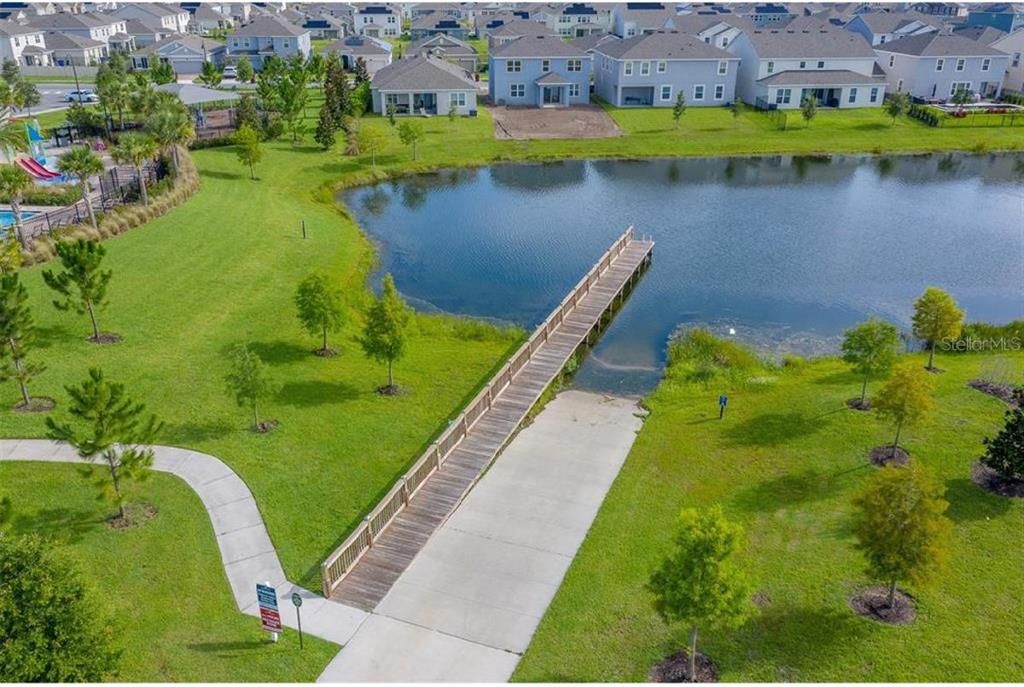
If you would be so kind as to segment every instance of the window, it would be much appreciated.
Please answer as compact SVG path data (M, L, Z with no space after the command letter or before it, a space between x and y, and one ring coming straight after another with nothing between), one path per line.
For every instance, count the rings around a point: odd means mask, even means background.
M962 91L971 91L971 81L964 81L960 82L952 82L949 96L954 96L957 92Z
M817 64L817 69L824 69L825 67L825 62L823 61L818 61Z
M848 99L848 103L851 104L855 103L857 99L858 89L855 87L851 87L849 90Z
M541 70L544 74L550 71L550 60L544 59L541 63Z
M800 61L799 65L799 69L806 69L806 61Z
M729 43L729 39L727 37L723 37L722 41L721 42L721 47L725 48L726 47L727 47Z
M570 84L568 88L568 93L569 97L580 97L581 89L580 84Z
M902 92L904 83L904 79L899 79L897 83L897 92Z
M774 73L774 62L770 60L767 64L767 73L770 74Z
M991 63L991 59L989 58L985 58L982 62L981 71L985 72L989 71Z
M693 101L704 101L705 88L704 84L696 84L693 89Z
M385 105L390 106L392 105L397 106L399 103L399 95L394 93L386 93L385 96Z
M582 72L582 59L569 59L567 62L567 70L570 72Z
M958 72L963 72L965 69L966 60L963 58L958 58L956 61L956 65L955 70Z
M776 92L776 104L789 104L791 101L791 89L778 89Z
M288 48L290 47L290 44L288 40L286 38L283 42L283 47L287 49Z
M650 74L650 62L644 61L640 63L640 74L645 76Z
M508 60L506 63L506 71L510 73L521 72L522 67L520 60Z
M720 101L724 99L725 85L723 84L716 84L714 91L714 98L716 101Z
M720 60L718 63L717 75L723 75L727 74L728 68L728 62L724 60Z
M939 72L943 71L944 67L944 59L939 57L936 61L935 72Z
M663 61L659 61L657 64L657 73L661 74L667 72L667 62Z
M633 63L629 61L624 63L624 76L631 76L633 73Z
M891 69L894 65L895 59L895 55L890 55L889 58L888 65Z
M1021 58L1021 53L1017 52L1013 54L1012 63L1012 67L1016 68L1020 66Z
M879 88L873 87L870 91L870 103L878 103Z
M672 98L672 85L662 85L660 88L660 101L670 101Z
M635 28L628 28L626 31L626 36L628 37L632 37L636 35L636 31Z
M450 93L450 105L458 107L466 107L466 93Z
M521 83L514 83L510 85L510 97L515 98L520 98L525 97L525 84Z

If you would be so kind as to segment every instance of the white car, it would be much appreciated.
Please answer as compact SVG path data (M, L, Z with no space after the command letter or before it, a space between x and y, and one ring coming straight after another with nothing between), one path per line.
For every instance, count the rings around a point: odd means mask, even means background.
M70 92L65 96L65 101L71 103L75 102L82 103L95 103L100 101L99 96L91 91L85 90L75 90Z
M234 65L231 65L224 67L222 77L226 79L237 79L237 69Z

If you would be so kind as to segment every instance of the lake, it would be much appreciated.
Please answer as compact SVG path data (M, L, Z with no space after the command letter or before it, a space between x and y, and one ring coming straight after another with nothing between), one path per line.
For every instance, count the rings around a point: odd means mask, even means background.
M401 292L416 308L482 317L532 328L548 314L628 224L657 241L653 265L577 374L576 387L624 393L644 393L660 379L668 339L679 326L703 325L771 353L834 354L844 329L872 314L908 328L913 301L928 284L950 290L972 320L1003 322L1024 317L1024 155L939 155L877 158L856 156L574 161L441 171L339 193L380 251L381 267L374 277L375 287L384 271L392 273Z

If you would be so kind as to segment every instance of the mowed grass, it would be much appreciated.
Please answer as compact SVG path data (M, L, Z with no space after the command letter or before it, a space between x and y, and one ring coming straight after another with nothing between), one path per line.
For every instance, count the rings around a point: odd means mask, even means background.
M741 562L767 601L751 620L737 631L703 630L700 649L715 659L724 682L787 681L999 681L1024 681L1024 502L990 495L969 480L970 466L982 454L982 438L1001 428L1005 405L966 386L985 359L981 356L942 356L938 364L948 372L936 377L937 412L927 423L905 432L902 444L944 484L955 532L950 568L929 588L908 587L918 601L918 619L912 627L888 627L856 616L846 605L854 590L871 583L851 532L851 500L875 469L865 462L869 449L892 439L892 428L874 416L844 409L844 401L859 392L858 381L839 360L821 360L798 370L783 370L761 387L732 391L725 420L717 420L719 387L707 390L667 378L647 401L652 412L515 676L518 681L643 681L653 665L685 644L687 627L666 627L653 611L645 583L669 547L674 520L681 508L721 504L727 516L745 526L747 543ZM1024 356L1014 353L1013 365L1021 370Z
M95 500L95 493L77 473L77 466L36 463L0 463L0 498L8 495L16 506L12 534L38 534L52 540L61 555L75 565L94 595L94 615L114 627L115 645L122 652L116 679L125 682L232 682L236 681L295 682L315 680L339 647L306 634L301 652L297 633L287 629L275 645L259 627L259 620L239 613L225 577L212 529L199 499L185 483L170 475L156 474L138 494L141 501L157 508L157 515L136 528L118 531L105 524L112 508Z

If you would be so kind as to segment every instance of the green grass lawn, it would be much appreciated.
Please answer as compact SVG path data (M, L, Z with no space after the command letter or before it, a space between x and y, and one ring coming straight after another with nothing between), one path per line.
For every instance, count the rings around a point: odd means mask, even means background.
M117 679L123 682L241 682L314 681L339 648L334 644L306 635L301 653L297 633L287 630L275 645L259 627L259 620L239 613L227 582L209 519L197 496L185 483L170 475L156 474L139 492L140 501L156 507L157 515L140 526L118 532L104 522L112 509L96 501L94 489L78 475L76 466L38 463L0 463L0 497L9 496L15 505L14 534L36 533L53 540L62 555L75 563L87 584L94 589L97 616L109 619L115 631L116 645L122 651Z
M667 628L654 613L644 584L668 548L675 517L681 508L721 504L727 517L743 523L749 541L741 562L768 603L738 631L703 631L701 650L715 659L723 681L1011 681L1024 681L1024 502L989 495L970 481L969 468L981 453L981 440L1001 426L1005 405L966 386L984 360L982 356L942 356L938 364L948 372L937 377L937 412L927 423L906 433L904 445L944 483L956 534L950 568L931 588L912 589L920 611L915 625L897 629L857 617L847 606L847 599L857 588L875 581L865 578L863 556L853 548L850 501L874 469L865 462L869 449L892 439L892 428L874 416L845 409L844 401L860 392L857 379L838 360L828 359L777 372L763 386L731 391L727 417L718 421L717 397L721 390L688 385L669 376L647 401L652 412L515 676L519 681L644 681L651 666L684 644L686 628ZM1019 370L1024 355L1013 354Z

